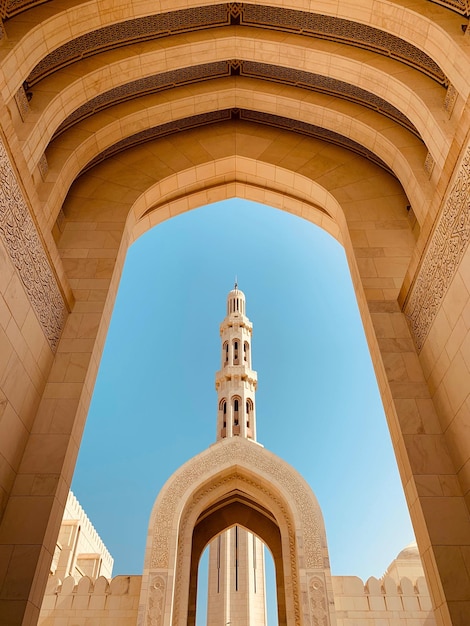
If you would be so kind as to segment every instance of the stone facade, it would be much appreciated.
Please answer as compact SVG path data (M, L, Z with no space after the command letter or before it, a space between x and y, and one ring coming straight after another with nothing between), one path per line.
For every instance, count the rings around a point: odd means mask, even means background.
M388 572L395 572L404 569L416 576L397 579L388 573L381 579L370 578L365 584L355 576L332 576L332 582L337 626L431 626L435 626L431 601L419 559L414 554L411 561L400 554L388 568ZM77 580L70 576L62 582L57 576L52 576L49 581L40 616L39 626L76 626L78 620L85 620L88 626L102 626L106 624L121 626L136 626L142 576L119 576L110 581L103 577L93 580L87 577ZM313 578L310 595L312 606L319 605L315 594L318 590L318 584ZM317 622L313 617L312 626L325 624L317 614ZM259 623L254 619L253 624Z
M98 534L74 495L70 492L67 501L56 547L51 565L51 573L61 580L70 575L79 578L85 576L95 579L101 576L111 578L114 561Z
M404 487L439 626L466 626L470 621L470 352L470 258L468 250L468 164L470 145L470 98L469 7L465 0L362 1L316 2L285 0L222 3L217 1L131 2L8 0L1 6L0 57L0 613L6 626L33 626L37 621L126 249L148 229L184 211L232 196L259 201L294 213L324 228L344 245Z

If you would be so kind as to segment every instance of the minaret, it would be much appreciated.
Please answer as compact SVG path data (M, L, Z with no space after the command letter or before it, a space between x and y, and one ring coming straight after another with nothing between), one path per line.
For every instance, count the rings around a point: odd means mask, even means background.
M251 350L252 324L246 316L246 307L245 296L235 283L234 289L229 292L227 299L227 314L220 327L220 332L222 347L221 369L217 372L215 381L218 397L217 440L227 437L238 436L256 440L255 399L255 392L257 385L257 373L251 369Z
M207 626L266 626L266 615L264 555L264 544L255 536L241 527L235 526L226 531L210 543L207 619ZM227 299L227 314L220 327L221 345L221 368L216 374L215 382L218 396L217 441L227 437L242 437L256 441L255 391L257 386L257 373L251 369L251 349L252 325L246 315L245 295L235 282L234 289L229 292Z

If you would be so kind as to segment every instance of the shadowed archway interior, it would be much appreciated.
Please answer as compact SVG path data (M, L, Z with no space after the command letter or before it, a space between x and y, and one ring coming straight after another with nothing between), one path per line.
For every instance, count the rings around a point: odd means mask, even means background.
M276 576L276 584L278 615L278 625L287 625L285 601L285 590L280 531L273 516L265 509L240 492L234 492L226 496L223 500L216 503L208 510L201 514L194 529L192 545L190 584L188 614L188 624L194 625L196 616L196 606L198 567L202 553L211 540L220 533L236 525L240 526L258 536L270 550L274 561Z

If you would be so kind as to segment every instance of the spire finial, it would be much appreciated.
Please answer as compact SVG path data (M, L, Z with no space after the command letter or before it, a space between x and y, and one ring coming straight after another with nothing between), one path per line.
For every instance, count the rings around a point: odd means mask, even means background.
M238 288L238 283L237 276L235 276L235 280L234 289L237 290Z

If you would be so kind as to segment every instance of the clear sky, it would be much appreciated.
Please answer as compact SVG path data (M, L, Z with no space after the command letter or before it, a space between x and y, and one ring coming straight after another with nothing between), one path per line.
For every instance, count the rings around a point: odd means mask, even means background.
M318 499L324 515L333 575L380 576L399 551L414 539L343 249L332 237L302 219L262 205L234 200L205 207L166 221L139 239L128 253L73 482L72 489L115 559L114 574L141 574L148 521L154 501L165 481L180 465L215 441L217 401L213 378L221 359L219 325L225 315L226 298L236 275L247 300L247 315L254 324L252 349L253 367L259 374L256 398L258 441L294 466L310 484Z

